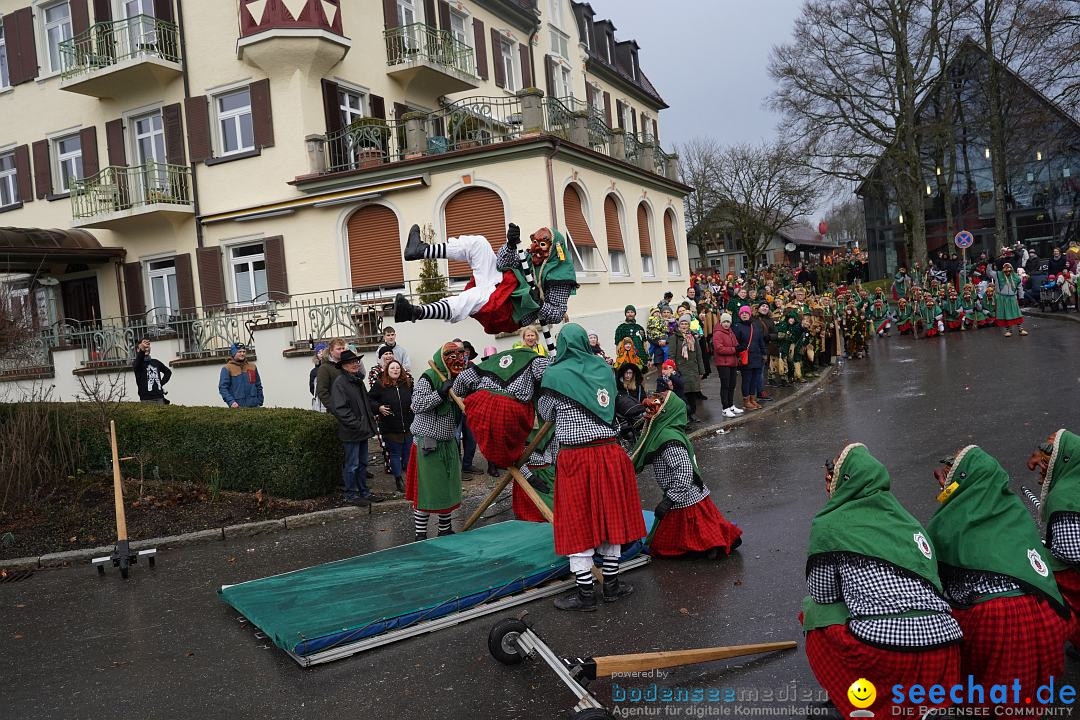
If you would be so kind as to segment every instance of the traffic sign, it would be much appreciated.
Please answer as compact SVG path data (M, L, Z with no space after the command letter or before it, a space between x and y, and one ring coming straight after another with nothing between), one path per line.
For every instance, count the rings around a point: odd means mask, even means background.
M955 235L954 242L957 247L961 249L969 248L974 243L974 238L972 233L966 230L962 230Z

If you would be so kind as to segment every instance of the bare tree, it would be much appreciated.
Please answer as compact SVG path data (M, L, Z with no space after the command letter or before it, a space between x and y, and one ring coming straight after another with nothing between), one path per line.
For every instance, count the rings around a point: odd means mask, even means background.
M721 249L717 236L706 231L707 219L717 200L715 190L711 187L721 149L719 143L715 139L704 137L696 137L677 147L681 174L684 182L693 187L694 191L685 200L686 226L689 230L689 239L701 248L703 258L710 251Z
M858 243L861 249L865 249L866 234L865 227L865 216L862 202L857 198L852 197L833 205L826 213L825 220L828 225L828 234L840 243Z

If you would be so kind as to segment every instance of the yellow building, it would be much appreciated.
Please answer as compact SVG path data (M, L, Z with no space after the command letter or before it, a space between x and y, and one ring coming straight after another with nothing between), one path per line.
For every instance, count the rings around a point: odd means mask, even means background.
M127 364L138 337L157 340L156 356L174 367L174 388L186 373L202 386L232 341L253 341L262 366L309 368L312 343L343 335L362 348L377 344L386 305L397 291L415 296L423 263L403 262L401 252L410 225L430 226L435 238L482 233L498 248L511 221L529 233L542 225L570 232L581 289L570 305L571 317L610 335L626 304L648 305L689 278L682 203L688 189L677 178L677 160L659 148L661 98L640 68L637 43L617 40L612 22L596 19L590 5L557 0L0 0L0 273L4 273L8 307L41 337L19 357L3 359L1 379L50 376L60 396L70 395L71 375ZM399 328L399 340L416 357L427 357L441 341L455 335L488 345L476 324L447 327L429 321ZM304 405L307 389L293 376L273 403ZM469 268L440 260L450 291L464 286ZM180 402L217 402L212 387L185 392Z

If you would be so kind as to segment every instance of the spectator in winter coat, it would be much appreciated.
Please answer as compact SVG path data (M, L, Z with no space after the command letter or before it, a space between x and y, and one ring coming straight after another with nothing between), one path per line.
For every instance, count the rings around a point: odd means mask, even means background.
M255 364L246 360L247 347L243 344L233 343L230 349L230 358L220 372L218 388L219 393L226 405L232 408L246 407L246 408L263 406L264 400L262 382Z
M405 348L396 343L396 329L390 326L383 328L383 345L388 347L393 351L394 355L401 363L405 370L411 371L411 364L409 355Z
M340 355L347 348L344 339L336 338L330 341L323 359L316 376L316 396L326 412L332 413L331 396L331 389L334 382L342 372L338 363Z
M345 501L351 504L366 506L384 499L373 494L366 484L368 453L368 440L375 436L375 421L372 407L360 370L360 358L350 351L346 350L339 355L339 367L342 373L334 382L331 392L331 409L339 424L338 435L344 446L344 461L342 473Z
M721 385L721 399L724 417L734 417L745 412L740 408L735 407L733 399L736 379L737 351L738 341L732 329L732 317L730 313L725 312L720 315L720 322L714 330L712 338L713 346L713 358Z
M751 320L751 307L743 305L739 311L739 322L733 327L738 342L737 352L741 353L746 352L746 363L740 362L739 367L742 377L742 386L743 406L745 410L753 410L761 408L756 399L757 393L761 391L760 382L761 375L760 370L767 355L767 340L757 324Z
M643 383L643 375L641 369L634 362L627 362L617 367L616 374L617 394L627 396L636 404L640 404L649 394L645 389Z
M701 392L701 381L704 374L704 354L701 344L701 340L692 333L691 328L692 317L688 314L684 314L679 319L677 331L669 336L669 357L673 359L682 378L684 390L683 399L687 406L688 417L691 423L696 420L697 401L705 399Z
M411 427L414 417L411 407L413 380L408 371L404 369L400 361L394 359L389 362L373 385L369 394L371 404L378 409L378 424L386 446L390 461L391 471L395 478L396 487L399 492L405 492L404 478L408 468L408 461L412 445Z
M759 313L752 319L758 326L766 344L766 348L761 369L761 377L758 385L760 389L757 396L759 400L771 401L773 399L764 388L769 366L771 353L776 346L778 335L768 301L762 301L756 306Z
M165 405L170 403L165 397L164 385L168 383L172 373L168 367L159 361L150 357L151 345L149 338L143 338L137 347L133 367L139 398L142 403Z
M318 371L326 355L326 344L320 343L314 347L313 366L309 373L309 392L312 398L311 403L311 410L318 412L326 412L325 408L319 400L316 391L316 387Z
M683 379L677 370L675 361L670 359L663 362L660 373L657 377L656 382L656 392L660 392L671 391L681 398L685 396Z

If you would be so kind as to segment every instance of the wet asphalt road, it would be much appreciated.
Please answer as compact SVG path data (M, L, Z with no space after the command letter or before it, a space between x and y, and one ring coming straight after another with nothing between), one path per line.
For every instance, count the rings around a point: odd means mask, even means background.
M315 668L303 669L244 624L215 595L220 586L387 547L411 538L411 517L396 512L242 540L199 545L163 552L154 571L139 566L126 583L113 573L102 579L89 567L38 573L29 580L0 586L0 717L137 719L398 717L405 718L555 718L572 705L571 695L540 662L503 668L488 655L486 639L492 616ZM803 570L810 519L823 501L822 464L848 442L861 441L892 471L894 493L924 523L934 510L937 487L931 473L938 459L967 444L977 442L1001 460L1017 486L1036 482L1023 466L1032 447L1058 427L1080 425L1075 396L1080 386L1080 329L1071 323L1028 319L1031 336L1006 338L991 330L922 341L895 338L874 343L870 360L849 362L808 400L699 443L698 456L720 510L744 528L744 546L724 562L659 560L626 576L638 591L628 599L587 615L558 613L547 598L525 606L538 632L562 655L597 655L801 639L796 617L805 589ZM662 679L629 681L626 686L647 691L651 685L731 691L744 699L725 706L791 706L785 698L819 692L801 649L742 661L732 660L674 670ZM706 703L667 712L666 716L699 717L725 709ZM641 480L643 504L651 508L660 494L647 473ZM600 700L612 700L610 681L592 686ZM1065 681L1080 684L1080 665L1070 661ZM706 394L720 396L715 376L706 382ZM641 704L613 703L625 711Z

